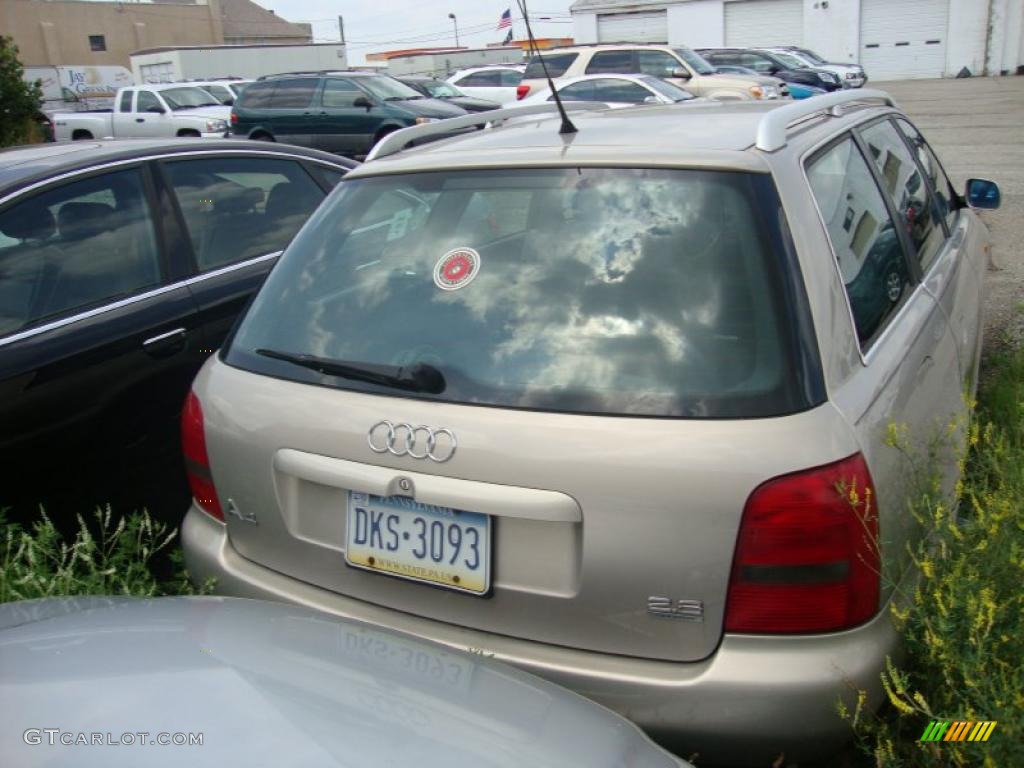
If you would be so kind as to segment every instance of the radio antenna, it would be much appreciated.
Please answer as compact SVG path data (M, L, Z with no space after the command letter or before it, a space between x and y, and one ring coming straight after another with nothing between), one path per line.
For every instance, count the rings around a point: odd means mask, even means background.
M527 31L531 52L539 58L541 65L560 114L562 122L559 130L559 134L573 134L579 131L571 121L563 105L549 72L544 58L540 53L534 37L532 31L526 7L526 0L516 0L519 9L523 17Z

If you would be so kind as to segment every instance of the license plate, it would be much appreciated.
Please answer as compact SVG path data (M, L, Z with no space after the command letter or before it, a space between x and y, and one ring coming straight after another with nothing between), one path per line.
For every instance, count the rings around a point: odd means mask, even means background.
M349 492L345 561L353 566L474 594L484 594L490 589L490 517L483 514L420 503L406 497L396 496L385 497L356 492Z

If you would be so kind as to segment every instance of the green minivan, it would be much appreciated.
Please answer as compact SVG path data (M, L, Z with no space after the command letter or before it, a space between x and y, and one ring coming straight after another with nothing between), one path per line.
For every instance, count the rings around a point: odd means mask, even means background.
M248 86L233 106L230 119L231 135L259 140L276 141L348 155L364 155L386 134L405 127L466 114L465 110L440 100L428 98L393 78L375 73L334 71L284 74L264 77Z

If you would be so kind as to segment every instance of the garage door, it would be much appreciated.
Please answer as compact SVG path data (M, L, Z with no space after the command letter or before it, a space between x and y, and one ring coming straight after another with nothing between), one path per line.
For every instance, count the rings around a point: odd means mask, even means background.
M863 0L861 14L861 30L860 34L861 62L870 79L880 80L942 77L945 67L948 0L903 0L897 3L890 0Z
M164 63L140 65L140 74L142 83L166 83L175 81L173 64L169 61Z
M663 11L653 12L612 14L598 15L598 42L633 42L666 43L668 39L667 28L667 12Z
M726 2L725 7L725 40L727 46L767 47L771 46L800 45L803 41L803 0L744 0L740 2Z

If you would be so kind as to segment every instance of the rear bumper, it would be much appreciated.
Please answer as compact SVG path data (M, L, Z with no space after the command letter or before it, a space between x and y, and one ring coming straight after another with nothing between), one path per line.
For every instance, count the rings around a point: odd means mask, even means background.
M182 526L182 538L188 569L193 579L215 578L220 594L291 602L464 649L475 649L576 691L628 717L664 743L684 755L699 751L704 761L764 765L783 751L789 760L821 758L833 754L851 735L850 727L836 715L836 704L841 698L850 706L860 688L868 691L868 705L874 707L881 701L879 674L887 655L897 657L897 636L885 609L868 624L845 632L819 636L785 637L726 635L714 655L698 663L682 663L648 660L576 650L468 629L386 609L305 584L242 558L229 543L225 527L192 505Z

